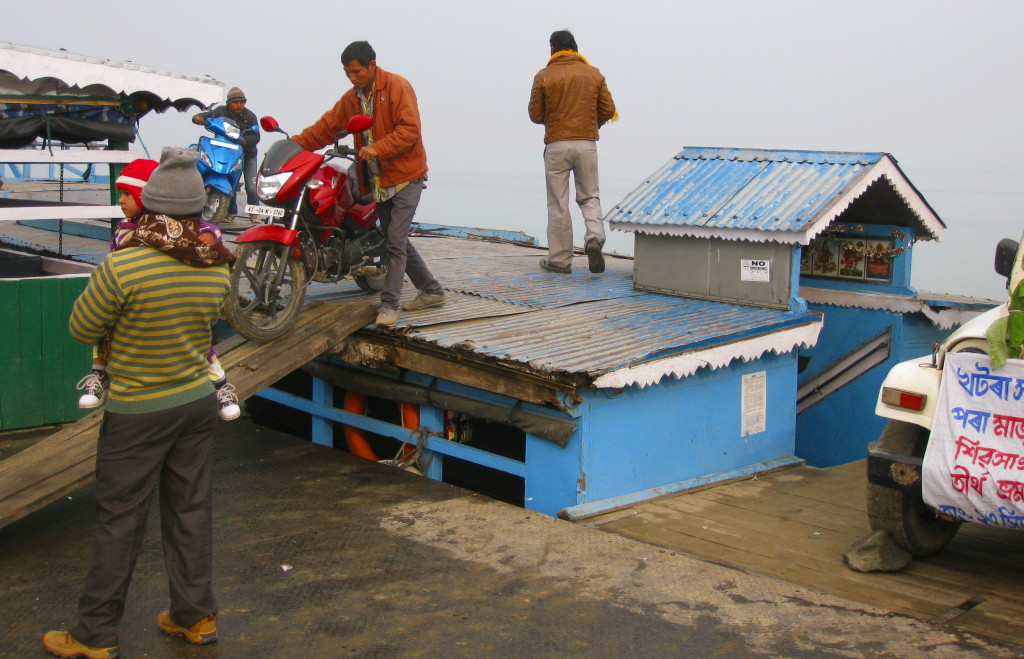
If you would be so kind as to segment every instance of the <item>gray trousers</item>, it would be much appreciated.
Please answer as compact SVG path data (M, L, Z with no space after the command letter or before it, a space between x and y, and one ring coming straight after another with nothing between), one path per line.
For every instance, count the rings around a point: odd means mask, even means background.
M260 205L260 201L256 193L256 179L258 172L258 160L255 155L244 160L243 182L246 198L246 203L250 205Z
M389 200L377 203L377 211L386 240L387 264L387 272L384 287L381 293L381 308L397 309L406 273L417 290L435 294L443 293L443 288L431 273L426 263L408 239L413 218L417 208L423 188L423 179L417 179L412 181Z
M606 239L600 202L597 149L595 140L564 140L547 144L544 150L544 158L547 195L548 221L547 235L549 248L548 263L557 266L571 266L573 254L573 230L569 207L569 173L573 174L576 193L576 201L583 215L585 226L584 245L593 238L603 247Z
M159 484L160 513L164 556L169 583L171 619L186 628L218 610L212 587L212 518L210 449L218 418L216 399L211 395L189 404L159 412L128 415L105 412L97 447L96 474L97 521L94 556L78 606L76 621L69 631L76 641L95 647L118 646L117 629L124 612L127 593L145 532L152 495Z
M258 174L258 160L256 156L244 158L243 173L241 178L244 188L247 205L260 205L260 201L256 193L256 178ZM245 210L236 208L236 194L231 194L230 200L229 212L236 213Z

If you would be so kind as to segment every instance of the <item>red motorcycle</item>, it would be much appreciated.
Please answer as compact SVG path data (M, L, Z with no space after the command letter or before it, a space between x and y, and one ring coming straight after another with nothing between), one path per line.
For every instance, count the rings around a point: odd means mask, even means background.
M266 153L257 176L257 194L266 206L247 206L246 213L263 217L263 223L247 230L237 238L236 261L231 274L231 290L224 307L227 319L240 336L264 343L282 336L294 325L304 299L309 281L333 283L351 275L359 287L370 293L382 290L386 276L386 240L379 226L376 205L369 194L360 196L357 183L360 164L355 162L356 149L337 143L347 135L369 129L373 121L368 115L356 115L324 154L307 151L288 139L277 141ZM266 132L284 132L273 117L262 117L261 126Z

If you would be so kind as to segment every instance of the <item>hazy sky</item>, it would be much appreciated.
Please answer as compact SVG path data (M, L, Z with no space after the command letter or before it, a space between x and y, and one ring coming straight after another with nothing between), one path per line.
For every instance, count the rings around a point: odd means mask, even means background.
M533 75L547 63L549 33L567 27L575 33L581 53L605 74L622 119L602 129L599 147L603 206L606 211L685 146L881 151L891 154L949 227L942 242L920 243L915 249L914 284L918 289L1001 298L1003 282L991 269L995 243L1002 237L1020 238L1024 141L1021 129L1024 1L793 0L588 1L528 0L500 4L480 1L326 1L182 3L156 0L121 5L52 1L6 3L0 40L134 62L191 74L207 74L243 89L257 115L273 114L291 134L314 122L348 87L339 62L340 51L352 40L367 39L378 52L378 64L411 80L419 98L431 176L416 219L424 222L520 230L545 240L546 215L542 157L543 127L530 123L526 109ZM174 111L142 119L141 138L155 158L163 145L193 143L202 131ZM608 248L631 253L632 235L610 232ZM582 242L582 221L573 205L578 244Z

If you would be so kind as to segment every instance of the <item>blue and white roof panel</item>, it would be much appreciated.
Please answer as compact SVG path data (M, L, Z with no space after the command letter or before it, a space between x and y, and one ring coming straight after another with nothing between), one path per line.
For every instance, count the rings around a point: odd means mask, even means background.
M873 184L884 178L902 199L918 222L920 239L939 239L945 226L924 199L908 180L890 155L878 152L829 152L687 147L647 179L604 217L614 229L632 232L807 244Z
M400 315L398 329L409 341L427 343L446 350L465 351L502 362L523 365L542 373L587 376L598 389L653 385L668 377L685 377L704 367L714 370L739 360L748 361L772 353L781 354L816 343L822 320L816 312L778 310L669 296L635 290L632 285L632 259L607 256L607 271L598 275L589 273L585 256L576 257L571 275L554 274L540 269L537 262L545 252L529 247L451 238L417 238L414 243L448 293L448 303L444 307ZM404 287L403 299L416 295L412 286Z

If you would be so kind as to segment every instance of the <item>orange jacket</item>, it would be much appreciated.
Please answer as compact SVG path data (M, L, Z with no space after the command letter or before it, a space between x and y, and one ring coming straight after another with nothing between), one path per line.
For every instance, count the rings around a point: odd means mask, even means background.
M535 123L546 125L544 144L566 140L599 140L598 129L615 115L615 106L604 77L598 69L583 62L578 54L574 52L560 55L535 75L528 108L530 119Z
M409 82L397 74L389 73L378 67L373 92L373 148L377 153L382 187L389 187L425 176L427 172L426 152L422 142L420 117L415 93ZM290 139L307 150L315 150L334 143L337 132L345 129L351 116L361 113L356 90L352 87L317 122ZM353 135L356 148L364 147L362 134Z

